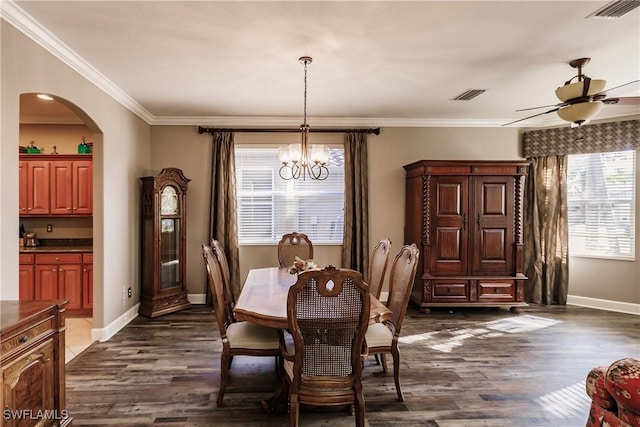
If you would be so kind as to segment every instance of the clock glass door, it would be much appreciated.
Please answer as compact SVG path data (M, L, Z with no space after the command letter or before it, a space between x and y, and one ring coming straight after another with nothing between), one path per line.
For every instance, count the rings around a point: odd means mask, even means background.
M161 194L161 235L160 242L161 274L160 287L163 289L181 285L180 280L180 225L178 195L176 189L172 186L168 185L163 190Z

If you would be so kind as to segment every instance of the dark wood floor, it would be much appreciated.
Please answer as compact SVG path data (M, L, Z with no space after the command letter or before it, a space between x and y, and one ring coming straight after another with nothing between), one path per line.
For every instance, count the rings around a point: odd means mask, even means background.
M586 375L593 366L608 364L622 357L640 357L640 317L577 307L532 307L517 316L503 309L475 309L437 310L424 315L411 305L403 327L401 377L406 403L397 402L392 375L383 375L371 356L367 363L363 378L368 426L429 426L433 427L526 426L581 427L585 425L589 403L583 387ZM74 419L74 426L221 426L232 425L255 426L288 426L287 413L265 415L258 401L270 395L275 379L273 359L238 357L233 361L231 382L225 397L225 406L217 408L215 404L219 381L219 358L221 345L210 306L195 306L191 309L152 320L139 317L107 342L96 343L67 365L67 407ZM353 426L355 421L341 408L302 408L300 423L304 426Z

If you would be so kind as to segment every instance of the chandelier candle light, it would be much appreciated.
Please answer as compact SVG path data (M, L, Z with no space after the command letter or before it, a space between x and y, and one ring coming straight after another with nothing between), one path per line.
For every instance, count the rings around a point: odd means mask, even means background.
M282 165L279 171L280 177L285 180L298 179L301 177L304 181L308 175L310 179L319 180L324 180L329 176L329 171L326 165L329 159L329 149L323 145L313 144L309 149L308 142L308 137L310 128L307 122L307 66L312 62L312 58L308 56L303 56L298 59L304 66L304 118L303 123L300 127L301 135L301 144L291 144L287 146L281 146L279 149L279 157Z

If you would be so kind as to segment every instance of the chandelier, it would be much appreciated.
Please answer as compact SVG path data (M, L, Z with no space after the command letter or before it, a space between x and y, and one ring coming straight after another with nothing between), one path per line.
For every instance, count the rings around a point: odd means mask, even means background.
M303 123L300 127L301 137L301 143L279 147L279 158L282 165L279 170L279 174L282 179L288 180L301 178L305 181L307 176L311 179L318 180L324 180L329 176L329 171L326 165L329 158L329 148L318 144L308 145L308 139L310 128L307 122L307 66L312 62L312 58L308 56L303 56L299 58L300 63L304 64L304 118Z

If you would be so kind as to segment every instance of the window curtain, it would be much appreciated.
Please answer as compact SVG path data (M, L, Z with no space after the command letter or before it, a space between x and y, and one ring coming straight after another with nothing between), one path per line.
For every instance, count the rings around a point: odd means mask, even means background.
M547 304L565 304L568 292L568 222L566 177L567 155L627 150L640 148L640 120L628 120L581 126L576 128L562 127L525 132L523 140L523 155L532 162L528 172L525 194L524 224L523 231L525 243L524 252L525 273L528 278L525 288L525 298L528 302Z
M235 165L234 142L234 132L213 132L213 142L211 176L210 217L209 234L212 239L217 239L224 249L229 265L232 290L236 299L240 293L239 255L238 242ZM207 291L207 300L210 301L210 295Z
M525 287L525 301L548 305L556 304L566 305L568 290L568 225L566 173L567 156L531 157L525 189L524 229L524 254L525 274L528 278Z
M365 274L368 268L369 246L368 179L367 133L359 132L346 132L345 137L344 157L345 179L344 238L342 252L342 267L356 270Z

